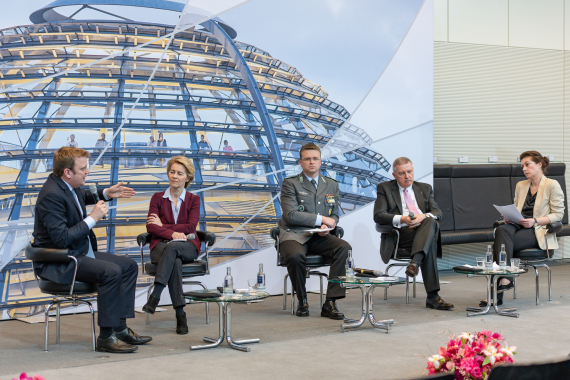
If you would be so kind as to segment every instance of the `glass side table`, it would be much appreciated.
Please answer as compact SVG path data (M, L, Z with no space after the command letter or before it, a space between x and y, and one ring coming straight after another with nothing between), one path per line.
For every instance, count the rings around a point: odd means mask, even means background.
M270 296L268 292L256 292L251 294L245 293L236 293L232 295L208 298L204 298L192 296L185 294L185 298L192 301L213 302L217 303L219 310L219 335L218 339L204 337L203 340L210 343L205 345L191 346L190 350L197 350L218 347L225 338L228 345L232 348L246 352L250 351L249 347L242 346L242 344L257 343L261 340L257 339L234 340L232 337L231 322L231 309L233 303L243 303L248 304L253 301L265 299ZM207 293L216 292L216 290L196 290L193 292Z
M454 269L455 273L465 274L469 277L485 276L487 280L487 305L485 308L469 307L466 310L468 311L467 315L468 317L488 314L491 308L492 303L496 313L500 315L518 318L519 314L515 312L517 308L507 308L499 309L499 308L496 302L497 298L497 288L498 278L506 276L512 277L516 277L523 273L527 273L529 269L520 269L517 271L512 271L508 266L506 270L495 270L489 271L485 270L481 271L477 271L478 268L472 268L475 270L461 269Z
M344 288L360 288L362 295L362 315L359 320L347 319L344 320L345 323L341 324L341 329L343 333L348 329L353 329L362 326L367 317L370 323L373 327L385 330L387 334L391 330L394 320L376 320L373 315L373 292L376 287L383 287L385 288L395 284L406 284L406 278L396 277L390 277L396 281L383 281L373 280L376 278L360 277L355 276L354 280L350 281L346 280L346 276L337 276L335 277L330 277L327 281L334 283L339 283Z

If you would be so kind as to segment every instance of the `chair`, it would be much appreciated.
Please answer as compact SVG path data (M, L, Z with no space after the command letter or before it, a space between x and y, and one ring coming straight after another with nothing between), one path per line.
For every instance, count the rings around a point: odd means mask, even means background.
M55 297L45 309L45 339L44 350L48 352L49 332L49 312L52 306L56 304L56 344L60 344L60 313L61 305L67 303L71 303L74 307L81 303L87 304L90 309L92 320L92 350L96 351L95 319L93 305L86 299L95 297L97 290L97 284L81 282L75 280L77 271L77 260L74 256L70 255L68 249L58 249L42 248L32 247L30 243L25 249L26 258L33 262L54 263L68 263L74 260L75 266L72 284L61 284L40 278L34 273L39 288L42 293L51 295Z
M323 287L323 277L328 279L328 275L312 269L328 266L332 263L327 261L325 257L321 255L307 253L306 258L306 268L308 269L306 273L306 279L313 275L319 276L320 280L320 299L321 305L324 303L323 298L324 294ZM285 264L279 250L279 227L275 226L270 231L271 237L276 241L277 255L277 266L286 267L286 262ZM286 302L287 290L287 281L289 274L287 273L284 278L283 305L283 310L287 310ZM341 239L344 234L344 230L338 226L330 232L337 237ZM291 313L294 314L294 306L295 302L293 285L292 287L291 294Z
M205 243L205 252L199 256L197 260L182 265L182 270L183 284L192 285L199 285L204 289L208 288L200 281L186 280L193 277L205 275L210 273L209 268L209 247L213 246L216 240L216 236L213 232L195 231L201 243ZM156 276L157 264L151 261L144 263L143 248L144 246L150 243L152 235L149 233L143 233L137 236L137 242L141 250L141 271L151 276ZM209 305L206 301L206 323L209 324ZM151 284L147 292L147 302L154 288L154 284ZM150 314L147 314L147 320L146 325L150 324ZM200 259L205 256L205 260ZM199 302L190 302L194 304Z
M545 250L537 248L524 249L513 253L513 258L517 258L521 259L521 263L526 267L531 267L535 270L536 290L536 305L539 305L539 278L538 267L542 267L546 268L548 275L548 283L549 301L552 301L551 292L551 271L547 264L541 263L539 262L551 259L554 252L554 250L548 250L548 242L546 241L547 246ZM545 238L548 233L557 233L563 230L563 226L561 222L556 222L544 226L545 228L544 234ZM514 279L514 299L516 299L517 293L517 276ZM503 224L505 224L503 220L499 220L494 223L494 229ZM494 236L495 231L493 233Z
M407 250L399 248L399 229L392 226L376 224L376 231L380 233L384 233L388 234L392 233L397 235L397 239L395 247L394 252L391 259L398 262L389 264L386 269L385 274L387 276L389 275L388 272L391 267L398 267L396 266L404 267L408 266L411 261L411 252ZM409 277L406 273L406 304L409 304ZM413 276L413 298L416 298L416 276ZM384 290L384 300L387 300L387 293L388 289L387 286Z

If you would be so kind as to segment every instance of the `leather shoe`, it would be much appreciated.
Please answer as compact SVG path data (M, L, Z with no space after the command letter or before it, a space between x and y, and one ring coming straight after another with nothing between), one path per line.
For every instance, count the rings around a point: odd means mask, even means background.
M124 342L116 337L115 333L107 338L103 339L100 337L97 338L97 345L96 350L100 352L121 353L128 353L135 352L139 348L135 346Z
M418 275L419 271L419 266L417 263L413 262L412 262L406 267L405 274L410 277L414 277Z
M114 333L118 339L130 345L138 345L147 343L152 341L152 337L148 336L138 336L132 329L128 328L122 331Z
M426 307L429 308L439 310L449 310L454 307L451 303L446 303L440 296L436 296L438 297L432 299L426 298Z
M481 302L480 300L479 306L482 307L486 307L488 302L486 301L488 300L482 300ZM497 302L497 306L499 306L503 305L503 300L498 300ZM492 304L491 302L491 306L495 306Z
M344 314L340 312L339 311L337 307L336 303L333 299L333 301L325 301L322 308L321 316L323 317L327 317L334 320L344 320Z
M304 300L299 300L299 303L296 312L296 316L301 317L308 317L309 315L309 307L308 303L306 299L302 299Z
M143 311L150 314L154 314L160 300L160 299L155 297L151 295L148 300L147 302L142 308Z
M184 314L180 316L176 316L177 323L176 332L177 334L182 335L188 334L189 331L187 323L187 318L185 312Z

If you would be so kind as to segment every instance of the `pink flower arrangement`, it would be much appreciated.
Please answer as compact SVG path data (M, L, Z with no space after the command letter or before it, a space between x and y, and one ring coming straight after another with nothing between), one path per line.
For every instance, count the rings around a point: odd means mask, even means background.
M505 343L503 347L504 338L499 334L488 331L482 331L474 334L468 333L463 333L458 336L452 335L447 347L440 347L438 354L432 356L428 358L427 369L430 375L442 372L454 372L455 378L459 380L483 379L487 379L492 367L504 363L514 363L513 356L516 352L516 347L510 347Z
M33 377L28 377L26 373L25 372L20 374L19 380L41 380L45 380L42 376L38 375L34 375ZM12 380L18 380L18 379L13 378Z

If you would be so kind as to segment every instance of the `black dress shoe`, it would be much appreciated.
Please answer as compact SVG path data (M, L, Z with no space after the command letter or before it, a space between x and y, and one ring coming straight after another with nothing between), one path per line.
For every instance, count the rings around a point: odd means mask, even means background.
M148 300L147 302L142 308L143 311L150 314L154 314L160 300L160 299L155 297L151 295Z
M486 301L488 300L482 300L481 302L480 300L479 306L482 307L486 307L488 302ZM497 306L499 306L503 305L503 300L498 300L497 302ZM492 303L491 306L494 306Z
M412 262L406 267L405 274L410 277L414 277L418 275L419 271L419 266L417 263L413 262Z
M508 283L510 284L504 285L498 285L497 288L497 293L502 293L511 289L514 288L514 282L512 281Z
M176 332L177 334L182 335L188 334L189 331L187 323L187 318L185 312L184 314L180 316L176 316L177 323Z
M128 344L133 345L138 345L147 343L152 341L152 337L148 336L138 336L132 329L128 328L120 332L115 332L116 337L122 341Z
M451 303L446 303L440 296L436 296L438 297L432 299L426 298L426 307L429 308L439 310L449 310L454 307Z
M96 350L100 352L121 353L128 353L135 352L139 348L133 345L128 344L118 339L114 333L110 337L103 339L100 337L97 338L97 346Z
M309 307L308 303L306 299L302 299L304 300L299 300L299 303L296 312L296 316L301 317L308 317L309 315Z
M340 312L339 311L337 307L336 303L333 299L333 301L325 301L322 308L321 315L323 317L327 317L334 320L344 320L344 314Z

